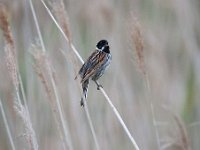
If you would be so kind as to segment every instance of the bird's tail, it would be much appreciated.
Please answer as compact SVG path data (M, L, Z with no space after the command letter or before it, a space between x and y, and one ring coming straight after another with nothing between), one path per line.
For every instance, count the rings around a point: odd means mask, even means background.
M88 99L87 98L87 94L89 85L89 79L85 80L82 84L82 86L83 92L80 103L82 107L83 106L84 108L84 100Z

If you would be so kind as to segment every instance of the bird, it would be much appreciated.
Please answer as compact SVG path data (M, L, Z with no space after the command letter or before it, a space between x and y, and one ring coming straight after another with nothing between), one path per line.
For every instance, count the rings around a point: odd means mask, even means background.
M89 85L90 80L93 80L97 85L97 90L99 90L102 85L98 84L97 80L103 75L105 71L108 67L109 66L112 59L112 56L110 52L110 48L108 44L108 41L104 39L102 39L97 43L95 51L92 53L84 63L80 69L77 76L75 78L76 80L78 75L79 75L81 79L80 83L82 84L82 89L83 91L80 103L80 105L84 107L84 98L86 101L87 97L87 96Z

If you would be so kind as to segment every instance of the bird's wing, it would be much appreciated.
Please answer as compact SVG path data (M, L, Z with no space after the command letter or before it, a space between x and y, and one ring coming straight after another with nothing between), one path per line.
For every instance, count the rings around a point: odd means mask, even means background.
M96 51L95 50L87 60L85 63L85 68L83 69L84 71L81 82L82 83L86 80L90 78L91 76L95 74L97 68L99 68L104 62L106 55L107 54L101 51L97 50Z
M96 51L98 50L94 51L90 56L84 63L80 69L78 73L75 77L75 81L77 79L78 75L82 76L80 77L83 78L83 74L84 76L86 70L88 66L88 62L89 63L91 58L96 54L94 53L98 53Z

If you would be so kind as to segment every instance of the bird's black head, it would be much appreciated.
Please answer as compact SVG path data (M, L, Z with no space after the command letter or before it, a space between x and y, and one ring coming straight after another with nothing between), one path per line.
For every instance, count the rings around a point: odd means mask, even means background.
M96 46L98 48L96 49L103 50L105 46L108 46L108 44L107 40L100 40L97 44Z

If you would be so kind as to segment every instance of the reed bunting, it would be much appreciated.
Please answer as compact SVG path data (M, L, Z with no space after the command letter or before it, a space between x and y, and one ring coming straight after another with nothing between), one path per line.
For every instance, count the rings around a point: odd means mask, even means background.
M98 42L96 46L96 49L85 62L80 69L77 76L75 78L76 80L78 75L79 75L81 79L82 88L83 90L83 94L81 98L81 103L80 101L81 106L84 106L84 99L86 99L89 85L89 81L92 79L97 85L97 87L98 91L100 87L103 87L97 83L97 81L104 73L106 69L110 64L112 57L110 53L110 51L108 43L106 40L102 40Z

